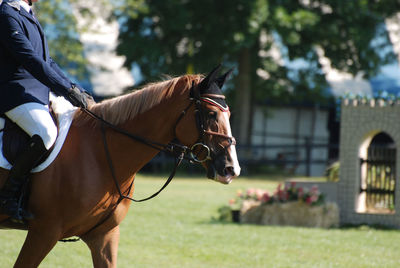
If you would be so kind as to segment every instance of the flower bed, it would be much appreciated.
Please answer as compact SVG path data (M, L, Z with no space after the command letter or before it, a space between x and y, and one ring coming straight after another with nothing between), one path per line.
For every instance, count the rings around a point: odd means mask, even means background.
M280 184L272 195L268 191L264 191L259 189L249 189L244 193L238 190L237 197L229 201L229 212L240 210L240 223L246 223L269 225L284 225L327 228L338 226L339 222L339 209L335 203L325 203L323 194L320 193L317 187L312 187L310 190L296 187L294 182L290 186L283 188ZM224 211L227 212L227 209L223 210L221 208L220 213Z

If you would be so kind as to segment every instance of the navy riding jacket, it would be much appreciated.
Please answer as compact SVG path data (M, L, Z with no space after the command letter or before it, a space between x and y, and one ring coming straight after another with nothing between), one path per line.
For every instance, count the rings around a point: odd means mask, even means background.
M57 95L62 95L66 96L72 86L71 82L49 55L49 52L46 39L41 26L37 20L20 5L18 1L4 0L0 6L0 115L22 104L30 102L35 102L45 104L49 104L49 95L50 89Z

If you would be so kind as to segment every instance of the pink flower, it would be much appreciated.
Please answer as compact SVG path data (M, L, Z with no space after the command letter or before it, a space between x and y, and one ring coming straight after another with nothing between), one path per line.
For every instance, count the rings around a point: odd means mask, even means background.
M316 202L317 200L318 202L318 195L311 195L311 197L310 198L312 203Z
M280 183L277 188L278 192L281 191L282 187L282 184Z
M247 196L250 197L254 195L255 191L255 189L253 188L249 188L246 193Z
M256 197L256 198L259 202L261 200L263 195L264 195L264 191L260 189L256 189L255 193Z
M234 199L230 199L229 201L229 205L232 205L236 203L236 200Z
M286 201L288 199L289 193L286 191L278 190L277 195L279 201Z
M312 201L311 197L307 197L306 202L309 206L312 202Z
M319 194L319 190L317 185L316 185L312 186L312 187L310 191L310 193L315 194Z
M300 187L297 189L298 193L298 198L301 199L303 197L304 193L304 191L302 187Z
M268 191L264 192L261 198L261 201L265 203L269 201L271 198L268 192L266 192Z

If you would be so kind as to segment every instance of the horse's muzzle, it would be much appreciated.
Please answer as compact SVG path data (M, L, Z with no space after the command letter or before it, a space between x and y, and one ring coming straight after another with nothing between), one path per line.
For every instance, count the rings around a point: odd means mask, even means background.
M217 161L220 159L218 159L214 162L208 161L207 170L207 176L208 178L221 183L223 184L227 184L231 183L234 178L238 177L239 174L236 174L234 167L228 163L224 161Z

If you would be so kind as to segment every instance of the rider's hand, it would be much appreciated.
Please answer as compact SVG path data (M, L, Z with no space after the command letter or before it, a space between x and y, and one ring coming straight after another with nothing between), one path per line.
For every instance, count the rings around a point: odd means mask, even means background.
M87 98L85 99L88 107L92 106L92 105L96 104L96 102L93 97L93 96L84 89L77 84L73 84L81 91L81 93Z
M77 86L73 84L70 90L69 89L68 99L71 103L72 105L83 108L87 108L88 105L88 101L92 101L93 99L89 94L84 91L82 92Z

